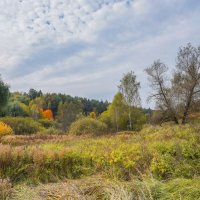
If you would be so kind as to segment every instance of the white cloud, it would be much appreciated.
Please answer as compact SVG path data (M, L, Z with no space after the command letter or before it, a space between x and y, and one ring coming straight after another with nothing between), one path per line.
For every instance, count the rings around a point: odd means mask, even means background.
M0 0L0 37L1 41L0 46L0 67L2 75L10 84L12 90L27 90L31 87L50 92L65 92L70 94L93 98L112 99L112 97L117 90L117 86L122 75L129 70L134 70L142 84L141 94L145 105L145 99L149 90L147 86L146 78L142 70L152 63L154 59L161 58L169 65L173 65L178 47L189 42L197 46L200 38L200 29L198 25L200 17L199 10L200 4L193 0L165 0L161 1L157 0L47 0Z

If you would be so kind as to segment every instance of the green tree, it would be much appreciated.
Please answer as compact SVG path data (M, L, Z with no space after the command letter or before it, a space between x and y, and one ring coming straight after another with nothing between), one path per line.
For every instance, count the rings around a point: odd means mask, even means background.
M140 130L145 122L146 122L146 117L142 109L141 109L134 107L130 107L126 105L124 101L123 96L119 91L115 96L112 102L108 107L107 111L103 112L100 117L100 120L105 123L106 123L109 129L117 132L120 131L126 130L130 130L129 124L129 114L130 112L132 123L132 128L131 130Z
M11 116L15 117L18 116L22 116L24 117L29 116L29 107L23 103L22 103L18 101L12 101L14 102L9 102L8 105L8 109L7 107L8 113L8 115Z
M42 113L43 109L43 104L44 102L42 97L38 97L34 99L30 102L29 107L31 115L31 117L35 120L36 120L42 117L41 111Z
M58 121L61 125L61 129L64 131L68 130L72 122L73 122L78 119L82 112L82 104L79 102L71 102L67 103L67 102L64 103L60 102L58 108L58 112L57 119Z
M108 109L110 113L111 121L111 122L113 126L117 132L120 130L128 128L127 127L127 114L128 112L127 107L124 103L123 98L123 96L119 91L115 96L113 100L112 104L110 104L109 109Z
M132 120L131 109L140 105L140 100L139 93L140 83L136 81L136 76L133 71L131 71L124 75L120 82L119 89L123 96L125 103L128 107L129 125L131 131L132 129Z
M39 91L38 91L34 89L30 89L28 93L29 98L32 100L38 97L41 97L43 95L41 90Z
M2 112L6 105L7 105L9 97L9 86L2 81L1 76L0 79L0 112Z

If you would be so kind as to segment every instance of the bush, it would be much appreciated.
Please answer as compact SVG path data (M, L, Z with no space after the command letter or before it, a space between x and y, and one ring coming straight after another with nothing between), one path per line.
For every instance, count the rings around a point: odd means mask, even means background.
M106 133L107 129L107 125L106 124L95 119L89 118L84 118L80 119L71 124L69 132L70 134L79 135L89 134L96 135L100 135L104 133Z
M15 117L4 117L6 118L1 118L0 121L1 121L9 125L13 130L16 135L19 135L32 134L36 133L42 130L41 124L37 122L36 122L31 118Z
M0 138L2 136L9 135L13 134L13 132L12 128L8 125L2 122L0 122Z
M45 128L51 128L51 127L55 128L56 126L56 122L52 120L46 119L41 119L37 121Z

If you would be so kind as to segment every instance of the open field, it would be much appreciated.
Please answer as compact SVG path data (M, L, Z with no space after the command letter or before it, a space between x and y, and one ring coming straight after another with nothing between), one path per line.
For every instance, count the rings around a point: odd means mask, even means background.
M200 199L200 126L171 126L167 125L163 127L154 127L148 126L139 132L122 132L115 135L110 135L98 137L85 136L83 137L63 135L59 136L49 135L15 136L5 136L1 138L0 153L0 175L3 180L0 187L4 188L0 194L2 199L26 199L47 199Z

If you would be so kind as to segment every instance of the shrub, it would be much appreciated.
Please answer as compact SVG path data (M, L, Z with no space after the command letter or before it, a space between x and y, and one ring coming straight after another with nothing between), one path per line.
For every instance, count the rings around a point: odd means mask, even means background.
M52 120L46 119L41 119L37 121L45 128L55 127L54 128L56 127L56 122Z
M37 122L36 122L31 118L15 117L4 117L6 118L1 118L0 120L5 123L9 125L13 130L15 134L19 135L32 134L36 133L41 130L42 130L41 124Z
M9 135L13 134L13 131L11 127L3 122L0 122L0 138L2 136Z
M106 133L107 127L107 125L106 124L95 119L89 118L83 118L78 120L73 123L72 124L69 131L70 134L78 135L91 134L96 135L100 135L104 133Z
M175 169L175 163L174 165L175 160L169 155L162 155L162 156L157 154L156 156L155 154L151 164L151 168L152 172L156 177L166 179L172 176L173 172Z

